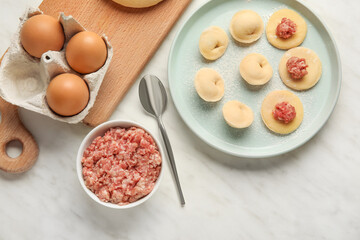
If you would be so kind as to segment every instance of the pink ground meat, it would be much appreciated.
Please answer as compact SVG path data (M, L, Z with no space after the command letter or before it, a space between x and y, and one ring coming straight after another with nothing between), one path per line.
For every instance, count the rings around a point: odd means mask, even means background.
M296 33L296 23L291 20L287 18L282 18L281 23L277 26L276 31L276 35L281 38L286 39L290 38L292 36Z
M308 73L306 69L309 66L306 64L306 60L304 58L292 57L286 62L287 70L289 73L292 79L293 79L297 80L302 78Z
M284 122L286 124L292 121L296 116L296 111L294 107L295 106L293 106L287 102L283 102L276 104L275 108L272 113L273 113L273 117L277 120Z
M118 127L109 129L104 136L98 136L84 152L82 160L83 174L85 185L102 201L121 205L125 205L138 200L151 192L160 173L162 160L157 146L152 137L141 128L133 127L127 129Z

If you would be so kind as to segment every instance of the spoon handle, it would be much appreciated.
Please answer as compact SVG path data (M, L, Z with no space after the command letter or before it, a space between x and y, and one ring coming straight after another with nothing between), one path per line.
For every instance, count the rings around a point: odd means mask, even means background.
M162 121L160 117L158 119L158 123L161 133L165 146L170 164L171 168L175 181L178 192L180 199L181 205L184 206L185 204L185 200L182 191L180 183L178 176L175 162L173 153L170 142L167 135L165 128Z

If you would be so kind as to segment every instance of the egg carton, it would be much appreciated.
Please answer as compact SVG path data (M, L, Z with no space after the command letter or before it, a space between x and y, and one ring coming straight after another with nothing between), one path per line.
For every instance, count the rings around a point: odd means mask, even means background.
M79 32L87 30L71 16L65 16L64 13L60 13L59 20L63 27L65 35L65 43L63 48L59 51L49 51L43 54L40 59L31 56L23 49L20 39L20 31L26 20L35 15L44 13L38 9L33 8L29 8L20 20L20 24L10 46L2 60L0 68L0 96L6 101L18 106L50 117L57 120L73 124L77 123L83 120L94 104L96 97L113 55L113 49L105 35L101 36L107 45L107 58L105 63L98 71L88 74L82 75L71 69L66 60L65 55L66 46L71 37ZM47 104L46 99L46 93L47 87L52 78L62 73L72 73L77 75L84 79L88 85L90 93L89 103L84 110L76 115L68 117L59 116L52 111Z

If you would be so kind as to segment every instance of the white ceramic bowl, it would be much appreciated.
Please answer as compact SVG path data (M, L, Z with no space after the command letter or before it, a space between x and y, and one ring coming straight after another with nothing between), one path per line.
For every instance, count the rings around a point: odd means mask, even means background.
M90 132L87 135L82 142L78 151L76 163L77 173L80 183L84 190L93 200L102 205L110 208L117 209L126 209L134 207L139 205L146 201L155 193L158 188L162 178L164 165L164 156L162 147L156 137L152 135L150 131L143 126L135 122L126 120L112 120L114 121L109 121L99 125ZM144 197L132 203L127 204L122 206L115 204L101 201L93 192L86 187L83 177L82 172L82 166L81 162L83 154L86 149L92 142L96 137L104 135L106 131L113 127L120 127L127 128L132 126L141 128L145 130L154 140L158 147L162 160L162 165L159 176L152 191Z

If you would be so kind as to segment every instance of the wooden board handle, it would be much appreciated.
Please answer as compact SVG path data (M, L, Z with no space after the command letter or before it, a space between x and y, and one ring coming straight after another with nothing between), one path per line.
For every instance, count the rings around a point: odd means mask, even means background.
M20 120L17 107L11 104L6 102L0 97L0 111L1 115L0 130L0 169L9 172L15 173L24 172L30 169L34 164L38 158L39 150L38 146L36 142L31 134L24 126ZM6 150L7 144L14 140L18 140L23 145L23 149L21 154L16 158L12 158L7 155Z

